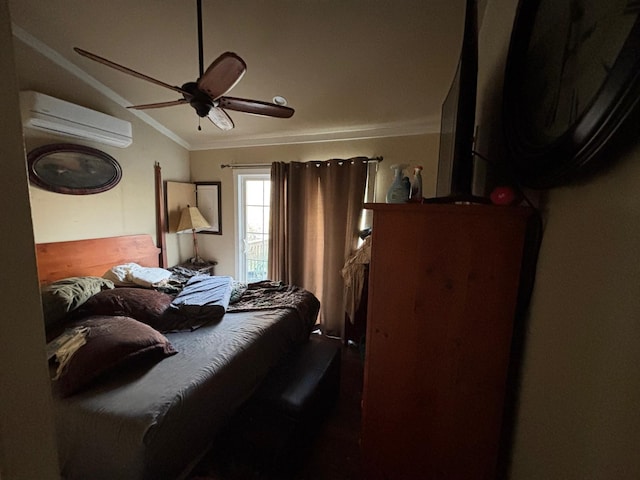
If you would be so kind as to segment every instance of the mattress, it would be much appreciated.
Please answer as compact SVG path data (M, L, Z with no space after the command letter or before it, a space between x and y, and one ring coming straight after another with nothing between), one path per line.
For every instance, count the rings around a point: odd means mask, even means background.
M154 365L118 373L87 391L65 398L54 398L60 465L63 478L70 480L110 480L177 479L204 451L216 434L226 423L237 409L256 389L269 370L295 345L307 341L319 307L316 303L306 309L311 313L303 316L294 308L280 308L226 313L219 322L205 325L192 332L167 333L167 337L178 352Z

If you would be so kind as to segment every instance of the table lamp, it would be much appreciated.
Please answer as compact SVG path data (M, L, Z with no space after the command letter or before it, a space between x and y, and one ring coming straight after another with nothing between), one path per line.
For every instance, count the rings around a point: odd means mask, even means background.
M191 263L204 263L204 260L199 256L196 233L199 230L207 228L211 226L203 216L197 207L188 206L182 210L180 220L177 228L177 232L180 233L188 230L192 230L195 256L191 259Z

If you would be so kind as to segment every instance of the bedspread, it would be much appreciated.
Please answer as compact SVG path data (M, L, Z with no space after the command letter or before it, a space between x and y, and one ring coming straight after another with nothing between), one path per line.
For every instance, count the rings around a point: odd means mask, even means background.
M263 285L262 290L275 297L299 297L306 306L289 305L283 309L272 303L269 308L256 298L243 304L246 311L227 312L219 322L207 324L192 332L170 333L166 335L178 353L154 365L120 373L89 390L67 398L54 398L61 469L66 480L151 480L176 479L205 448L234 412L255 390L266 375L293 346L307 340L318 313L319 301L312 295L284 287Z

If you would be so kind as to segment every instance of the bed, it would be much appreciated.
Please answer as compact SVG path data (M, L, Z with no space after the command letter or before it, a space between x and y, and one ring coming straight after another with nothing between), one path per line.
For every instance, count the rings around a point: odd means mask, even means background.
M183 477L237 410L258 387L269 371L294 347L307 341L318 313L319 301L310 293L294 287L269 285L264 292L296 290L296 296L281 304L260 300L261 288L250 289L250 300L244 303L241 296L236 309L230 304L221 318L202 322L194 329L159 332L150 323L140 322L148 330L153 330L154 356L128 364L122 364L70 394L61 394L54 385L54 406L61 473L67 480L174 479ZM100 276L114 266L131 262L146 267L157 267L160 252L147 234L130 236L42 244L36 245L39 275L43 288L61 279ZM60 332L70 332L69 325L76 326L89 317L107 321L110 329L124 315L116 310L111 317L102 311L98 317L79 306L52 329L47 326L48 340L55 340ZM76 360L94 344L90 342L74 351ZM69 363L68 373L75 366L86 367L92 362L81 356L83 362ZM89 305L100 294L95 294L82 304ZM52 376L56 373L56 362L52 362ZM72 331L86 333L83 326ZM91 323L93 332L100 330Z

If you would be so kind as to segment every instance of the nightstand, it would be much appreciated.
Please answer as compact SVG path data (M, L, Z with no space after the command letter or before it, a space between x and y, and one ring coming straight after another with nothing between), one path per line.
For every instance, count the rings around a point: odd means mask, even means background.
M194 263L193 264L190 260L178 265L178 266L186 269L198 272L202 274L207 274L212 276L215 275L214 270L216 264L217 266L217 261L206 261Z

